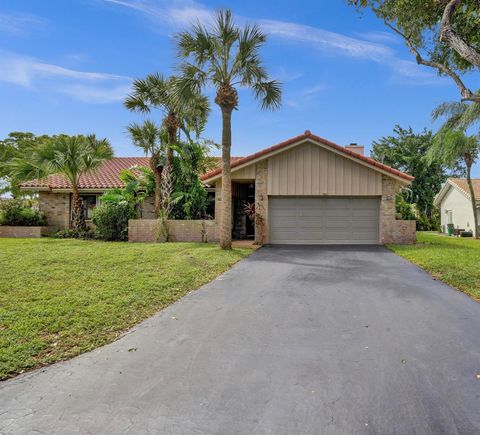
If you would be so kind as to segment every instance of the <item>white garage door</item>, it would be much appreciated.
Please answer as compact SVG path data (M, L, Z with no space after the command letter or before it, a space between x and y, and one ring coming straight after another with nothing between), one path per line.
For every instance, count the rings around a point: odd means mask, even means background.
M379 198L337 197L291 197L269 196L269 219L270 243L275 244L378 244L379 238Z

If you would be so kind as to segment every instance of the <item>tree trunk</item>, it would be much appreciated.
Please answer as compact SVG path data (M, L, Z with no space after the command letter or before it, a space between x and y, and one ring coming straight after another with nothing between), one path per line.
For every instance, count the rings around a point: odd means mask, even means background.
M222 111L222 207L221 218L220 241L220 245L222 249L231 249L232 245L231 223L232 215L231 177L231 120L232 108L225 107L221 107Z
M458 55L475 66L480 67L480 52L463 40L454 30L452 21L456 8L460 6L461 7L462 0L450 0L446 6L442 17L440 31L440 40L448 45L459 54Z
M162 171L162 186L161 190L162 196L162 208L164 215L164 219L168 219L171 211L171 197L173 189L173 151L172 146L176 143L178 128L178 122L176 121L176 117L173 113L169 115L170 121L167 125L168 127L168 141L166 153L165 165Z
M467 173L467 179L473 212L474 218L474 235L476 239L480 238L478 223L478 218L476 205L476 201L474 189L471 177L471 168L473 161L473 159L469 158L466 159Z
M80 194L76 185L73 185L72 204L72 228L76 231L86 231L86 226L85 217L83 211L83 203L80 198Z
M153 155L150 159L150 165L154 175L155 184L154 199L154 209L156 218L158 218L160 213L161 207L161 171L158 167L158 158Z

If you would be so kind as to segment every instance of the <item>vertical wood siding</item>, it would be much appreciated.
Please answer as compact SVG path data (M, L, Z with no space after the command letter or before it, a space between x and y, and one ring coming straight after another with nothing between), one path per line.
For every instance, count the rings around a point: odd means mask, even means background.
M360 164L325 149L315 144L307 143L269 158L268 163L268 195L322 195L349 196L354 195L369 196L382 194L382 175L375 171Z

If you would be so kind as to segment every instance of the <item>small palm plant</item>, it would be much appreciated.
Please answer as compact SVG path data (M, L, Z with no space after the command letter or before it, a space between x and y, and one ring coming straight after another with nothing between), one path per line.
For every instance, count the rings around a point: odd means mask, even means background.
M220 245L224 249L231 249L231 170L230 166L232 133L231 128L231 117L233 110L238 108L238 96L237 87L251 88L255 98L260 100L262 109L277 109L281 103L281 85L276 81L270 79L262 62L259 50L266 43L266 36L257 25L247 25L240 29L234 22L231 10L222 10L217 13L214 25L208 28L200 24L193 25L192 30L177 34L178 55L183 62L180 68L181 74L177 81L178 101L187 102L209 85L213 85L216 91L215 102L221 109L222 118L222 194L221 233Z
M72 228L78 233L86 230L85 218L78 185L80 176L99 167L104 161L113 158L113 150L107 139L98 140L93 134L88 136L59 136L47 141L31 149L24 157L13 159L11 163L12 171L18 179L25 180L44 177L54 174L60 174L67 178L72 187Z

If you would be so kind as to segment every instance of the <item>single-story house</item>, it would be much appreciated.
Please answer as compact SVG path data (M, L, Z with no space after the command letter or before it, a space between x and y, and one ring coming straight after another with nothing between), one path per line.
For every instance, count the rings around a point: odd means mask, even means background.
M462 229L466 231L471 231L475 237L475 231L474 218L468 184L466 179L462 178L449 178L442 187L442 188L435 198L434 203L440 210L441 226L441 230L444 234L448 232L448 225L452 224L454 229ZM476 212L480 221L480 179L472 179L475 194L475 198L477 207Z
M395 219L395 193L412 182L413 177L363 155L363 147L354 144L344 147L330 142L307 131L301 135L248 156L232 158L232 235L234 239L254 238L259 243L282 244L362 244L413 243L415 239L415 221L400 221ZM66 228L70 225L71 213L71 186L62 176L54 175L42 180L36 180L23 184L22 189L39 191L39 208L45 213L50 225ZM148 158L133 157L129 158L117 158L104 162L99 169L80 178L80 189L85 205L86 219L91 218L91 210L98 204L100 195L107 190L124 186L119 177L120 171L136 165L148 166ZM208 223L209 241L218 239L218 226L221 215L222 189L220 168L215 168L200 177L215 201L211 213L213 220ZM154 240L155 223L153 209L153 199L149 198L142 208L142 219L131 224L132 241ZM200 221L183 221L173 229L176 240L201 240L200 232L205 231L205 223ZM253 203L258 217L253 223L246 217L245 206Z
M139 166L149 167L149 157L117 157L103 162L99 168L81 176L79 180L79 189L84 205L84 211L87 224L91 221L92 211L99 203L100 196L105 192L112 189L125 187L120 178L120 173L124 170ZM49 225L62 229L70 228L72 213L72 190L70 182L64 177L60 175L52 175L42 179L25 182L21 184L21 190L38 192L39 209L45 214ZM141 215L145 218L154 218L154 207L153 198L147 198L141 209Z
M395 194L415 178L363 155L363 147L353 144L343 147L306 131L301 135L232 162L232 194L233 200L232 227L233 233L243 236L250 231L244 211L245 203L254 202L256 211L260 218L256 220L253 231L257 242L273 244L364 244L413 243L415 239L415 221L398 221L395 216ZM220 219L222 195L221 171L218 167L202 176L202 181L207 185L215 188L215 219Z

